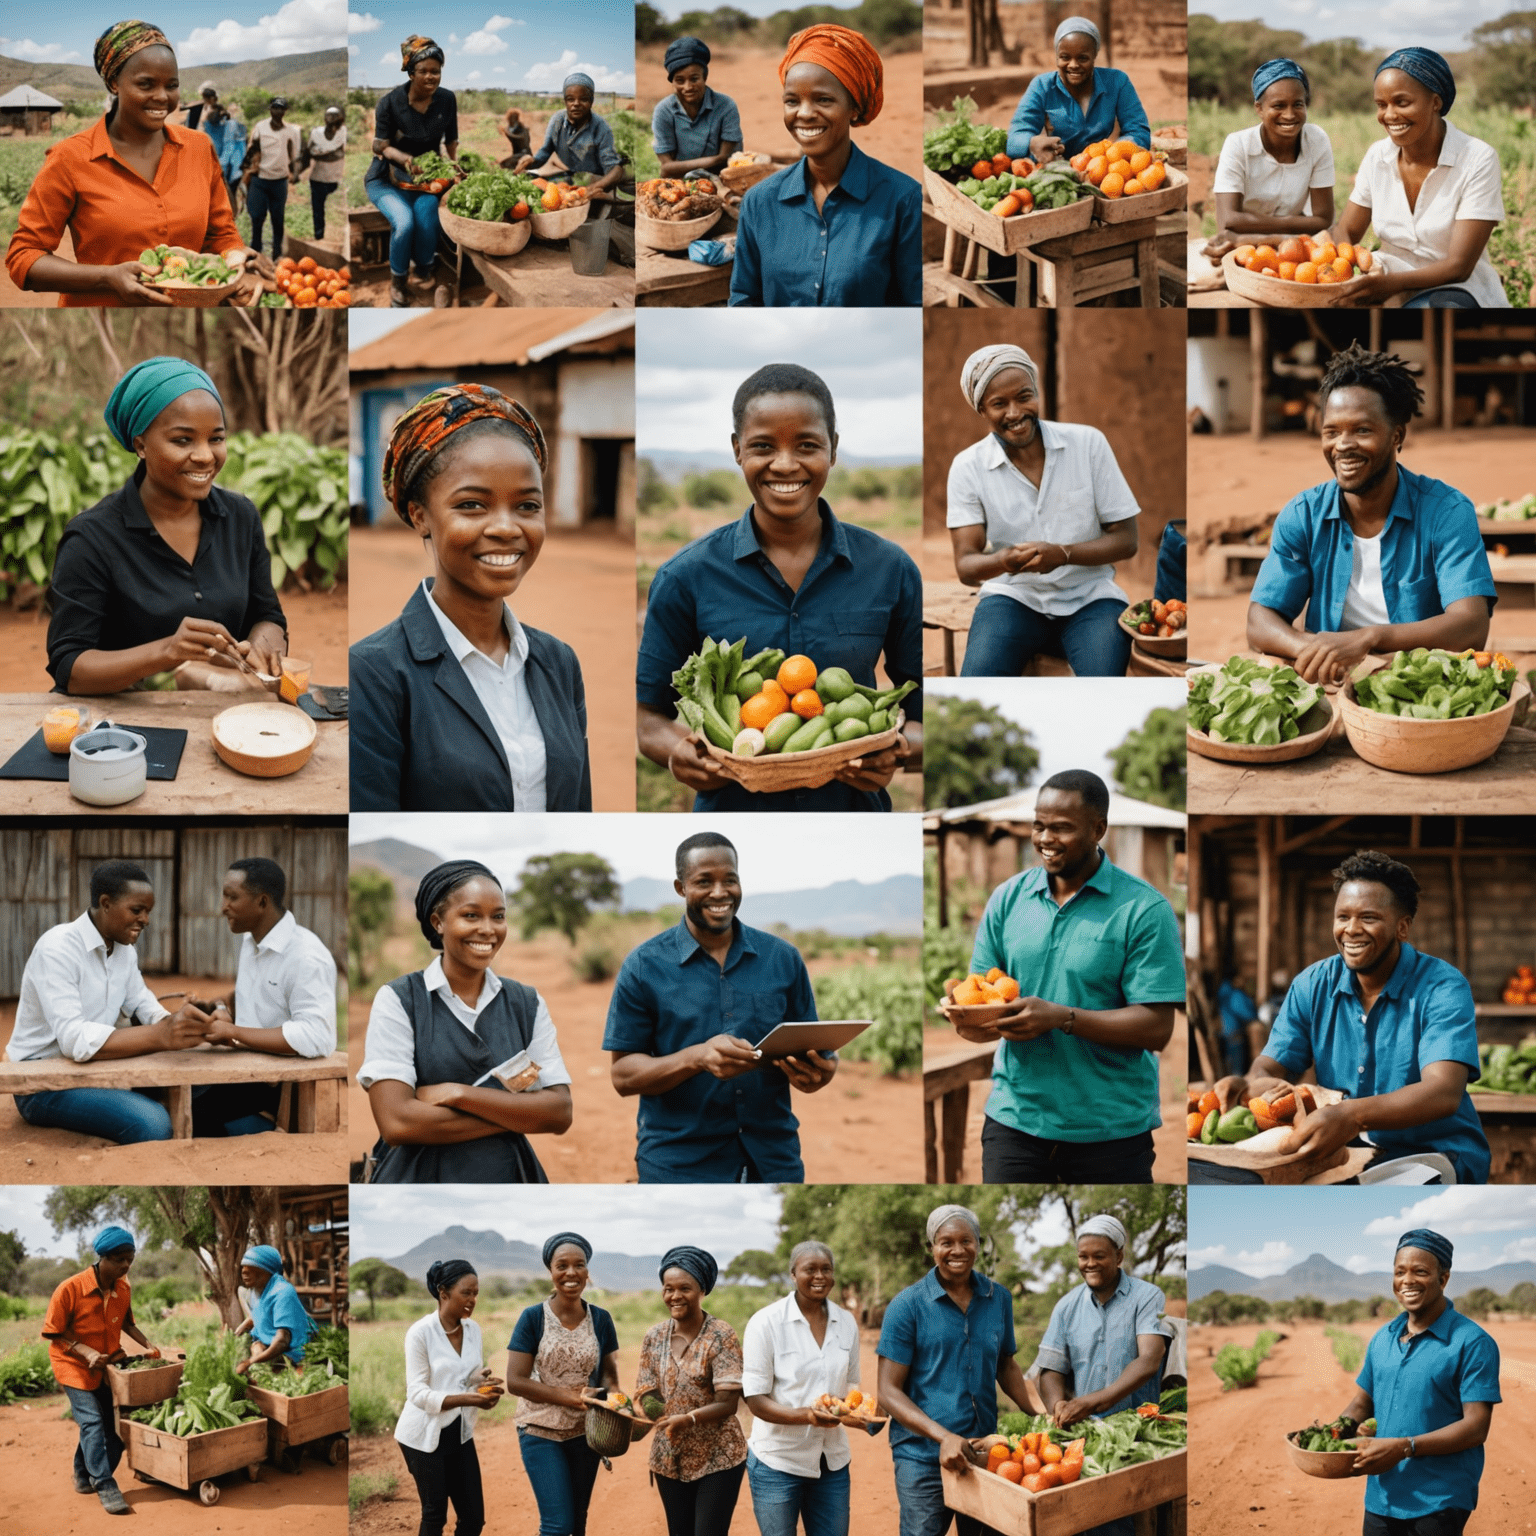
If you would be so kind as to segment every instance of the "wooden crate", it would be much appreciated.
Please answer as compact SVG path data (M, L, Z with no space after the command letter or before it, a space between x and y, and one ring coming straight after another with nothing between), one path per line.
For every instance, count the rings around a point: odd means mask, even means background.
M1004 1536L1070 1536L1107 1522L1186 1497L1186 1451L1035 1495L996 1475L975 1469L960 1473L942 1469L945 1507L980 1520Z
M284 1444L295 1445L334 1434L348 1432L350 1425L347 1383L339 1383L333 1387L307 1396L291 1397L249 1385L247 1395L264 1416L285 1431Z
M1093 218L1094 199L1080 198L1065 208L1036 211L1005 220L983 210L935 172L924 167L924 185L935 212L950 229L1001 255L1015 254L1042 241L1087 230Z
M267 1455L268 1425L264 1418L246 1420L236 1425L189 1437L175 1436L132 1420L122 1420L128 1465L135 1472L187 1491L204 1481L243 1468L257 1467Z
M134 1408L157 1403L174 1395L181 1382L184 1367L181 1361L166 1361L162 1366L131 1370L124 1370L111 1366L107 1367L106 1374L112 1401L117 1406Z
M1106 224L1125 223L1154 217L1185 209L1188 184L1187 174L1172 165L1166 164L1167 180L1159 189L1129 198L1112 199L1097 193L1092 200L1094 222Z

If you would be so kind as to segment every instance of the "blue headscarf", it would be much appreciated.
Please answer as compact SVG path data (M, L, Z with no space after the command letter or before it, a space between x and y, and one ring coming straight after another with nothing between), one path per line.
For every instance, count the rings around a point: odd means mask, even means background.
M706 1296L712 1291L718 1277L718 1266L713 1256L706 1251L696 1247L681 1245L671 1249L663 1256L658 1271L659 1278L663 1278L668 1269L681 1268L697 1281Z
M92 1247L98 1256L104 1257L125 1249L132 1250L136 1248L135 1239L126 1229L115 1225L109 1225L101 1230L93 1240Z
M575 72L565 78L562 85L562 93L573 85L584 87L595 95L595 81L588 75L581 72Z
M664 55L664 66L669 80L681 69L691 64L703 65L707 77L712 52L704 41L694 36L682 36L669 43Z
M1305 71L1299 64L1288 58L1280 57L1264 62L1254 72L1252 78L1253 99L1256 105L1270 85L1285 79L1295 79L1301 82L1306 96L1310 99L1310 83Z
M265 1270L271 1274L282 1275L282 1258L274 1247L267 1245L256 1245L247 1250L242 1259L242 1264L251 1265Z
M549 1268L555 1253L560 1247L568 1245L578 1247L582 1252L586 1260L590 1260L593 1253L592 1245L581 1235L572 1231L565 1231L553 1235L543 1245L541 1256L544 1267Z
M1441 98L1441 116L1447 116L1451 110L1456 94L1454 78L1446 59L1431 49L1420 47L1406 47L1389 54L1375 69L1376 76L1386 69L1397 69L1409 75Z
M1102 46L1102 38L1098 27L1090 19L1080 16L1071 16L1062 21L1054 32L1053 47L1058 46L1064 37L1073 34L1085 35L1091 38L1097 50Z
M159 414L175 400L190 392L202 390L212 394L223 410L222 399L211 377L195 364L178 357L157 356L136 364L125 373L112 392L104 413L105 422L113 437L126 449L132 450L133 439L147 430Z
M1397 1245L1398 1251L1405 1247L1413 1247L1429 1253L1439 1261L1443 1269L1449 1270L1452 1266L1453 1245L1447 1238L1430 1229L1413 1229L1402 1234Z

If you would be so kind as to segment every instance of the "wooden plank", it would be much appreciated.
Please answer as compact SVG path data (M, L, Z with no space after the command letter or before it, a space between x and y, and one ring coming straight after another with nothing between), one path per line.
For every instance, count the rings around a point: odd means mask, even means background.
M635 272L610 259L603 275L592 277L578 275L572 270L567 242L552 245L535 239L516 256L500 258L469 250L466 254L487 285L508 305L516 307L562 306L595 308L634 307L636 295Z
M961 1085L950 1090L942 1097L942 1132L944 1179L946 1183L962 1183L969 1102L969 1085Z
M946 304L963 299L977 308L1011 308L1005 301L981 285L963 278L958 273L946 272L936 264L930 263L923 267L924 304L930 306Z
M314 1082L302 1082L295 1085L297 1129L300 1134L313 1134L316 1129L316 1088Z
M191 1140L193 1123L192 1112L192 1089L190 1085L176 1085L169 1088L167 1107L171 1122L173 1140Z
M995 1047L991 1045L968 1044L962 1049L949 1052L941 1056L926 1059L924 1069L924 1098L929 1101L938 1100L955 1088L990 1076Z
M924 1135L925 1183L936 1185L939 1181L939 1168L937 1144L935 1100L924 1100Z
M320 1133L336 1132L341 1129L342 1079L324 1079L312 1085L315 1093L315 1130Z
M0 1061L0 1093L28 1093L86 1087L159 1088L227 1083L311 1083L324 1079L345 1080L348 1058L341 1051L319 1058L285 1057L204 1045L189 1050L162 1052L117 1060L76 1062L61 1057L25 1062Z
M1072 1536L1096 1526L1187 1497L1187 1452L1180 1453L1037 1494L981 1470L942 1471L945 1507L981 1521L1002 1536Z
M287 1430L286 1443L292 1445L337 1433L345 1433L349 1428L348 1391L346 1384L340 1383L333 1387L304 1396L290 1397L252 1385L248 1387L248 1396L265 1418Z
M279 1099L275 1119L276 1128L281 1131L289 1131L292 1121L293 1083L286 1082L281 1085Z

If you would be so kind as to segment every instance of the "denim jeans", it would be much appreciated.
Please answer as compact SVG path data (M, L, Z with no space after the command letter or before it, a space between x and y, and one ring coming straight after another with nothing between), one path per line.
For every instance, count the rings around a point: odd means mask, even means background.
M1363 1536L1461 1536L1471 1514L1470 1510L1451 1508L1420 1517L1402 1518L1378 1515L1368 1511L1364 1513Z
M327 197L338 188L339 183L317 180L312 177L309 183L312 208L312 220L315 240L324 239L325 223L325 205Z
M114 1472L125 1450L113 1427L113 1410L110 1388L104 1383L93 1391L65 1386L78 1433L78 1443L74 1458L74 1470L77 1477L88 1479L97 1491L110 1484L115 1487Z
M484 1525L484 1506L481 1474L474 1440L461 1441L461 1423L457 1417L442 1427L437 1451L425 1452L401 1444L402 1455L417 1487L421 1510L418 1536L441 1536L445 1529L450 1501L455 1513L455 1536L478 1536Z
M587 1516L600 1459L581 1434L566 1440L550 1439L519 1429L518 1438L523 1467L532 1486L540 1516L537 1536L585 1536Z
M368 198L390 224L389 264L392 277L404 278L413 262L419 276L428 276L432 270L437 250L439 230L438 199L430 193L405 192L381 180L370 180L364 185Z
M1183 528L1174 522L1165 526L1159 545L1154 592L1157 599L1164 602L1174 600L1185 601L1187 589L1187 541Z
M982 1129L983 1183L1086 1183L1151 1184L1155 1153L1151 1131L1124 1138L1087 1142L1072 1142L1038 1138L987 1116Z
M274 260L281 256L284 231L284 214L290 181L285 177L266 179L254 176L247 187L247 209L250 217L252 233L251 240L252 248L259 254L262 248L263 226L269 212L272 223L272 255Z
M170 1115L161 1104L136 1090L83 1088L18 1095L15 1100L18 1112L29 1125L66 1129L90 1135L102 1136L121 1145L169 1139L172 1133Z
M1019 677L1030 658L1041 653L1064 656L1077 677L1124 676L1129 658L1132 639L1117 622L1126 605L1114 599L1098 599L1069 615L1054 618L1040 613L1013 598L995 593L981 597L974 614L967 640L961 676Z
M848 1466L830 1471L823 1455L819 1476L813 1477L784 1473L766 1465L749 1449L747 1472L755 1518L761 1536L795 1536L803 1521L804 1536L848 1536L850 1521L850 1476Z
M970 1517L952 1511L944 1505L941 1470L936 1459L932 1461L895 1460L894 1464L895 1480L900 1513L899 1536L946 1536L953 1523L959 1536L1000 1536L995 1530Z
M1474 296L1464 289L1455 287L1438 287L1420 292L1405 301L1403 308L1437 308L1478 309L1482 307Z

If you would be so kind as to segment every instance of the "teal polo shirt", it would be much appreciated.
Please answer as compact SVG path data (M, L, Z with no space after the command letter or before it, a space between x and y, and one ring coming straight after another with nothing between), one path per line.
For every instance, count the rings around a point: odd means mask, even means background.
M1114 866L1102 851L1098 869L1064 906L1050 896L1045 868L1037 866L1007 881L992 892L978 929L970 969L979 974L997 966L1020 983L1021 994L1091 1011L1185 1002L1185 976L1179 930L1171 904L1151 885ZM1043 1139L1090 1143L1135 1136L1161 1125L1157 1057L1151 1050L1111 1048L1055 1029L1032 1041L999 1043L986 1114L1000 1123Z

